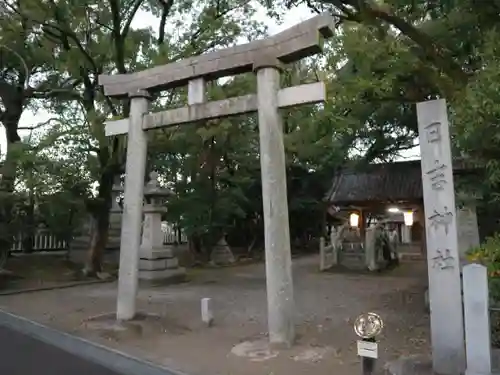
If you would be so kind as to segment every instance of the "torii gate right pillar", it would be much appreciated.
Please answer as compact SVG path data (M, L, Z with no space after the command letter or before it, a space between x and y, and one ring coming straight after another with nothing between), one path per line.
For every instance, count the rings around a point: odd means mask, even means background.
M274 59L269 60L265 59L260 63L253 66L257 76L257 91L261 173L263 206L265 233L265 252L269 339L271 344L289 347L293 344L295 334L293 285L287 198L286 169L282 121L279 111L278 102L278 94L280 82L280 73L279 62Z

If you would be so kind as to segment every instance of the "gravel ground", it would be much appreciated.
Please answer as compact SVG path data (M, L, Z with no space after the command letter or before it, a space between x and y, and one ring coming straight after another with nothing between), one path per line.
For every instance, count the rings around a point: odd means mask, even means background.
M139 309L157 315L140 322L142 333L119 334L95 329L96 323L84 323L89 318L115 310L116 284L99 284L66 289L0 297L0 308L84 337L193 375L301 375L308 371L314 371L315 375L350 375L361 370L356 353L356 339L352 327L353 320L362 312L373 311L381 315L385 323L385 329L380 338L380 365L401 355L429 353L429 321L424 308L423 293L426 282L426 264L416 262L408 263L389 273L368 275L321 273L317 271L319 262L317 257L294 259L294 279L297 331L297 343L293 348L276 352L266 349L266 316L265 271L263 263L220 269L190 270L191 281L181 285L144 289L140 291L138 299ZM212 327L204 327L200 319L200 299L209 296L214 301L215 322Z

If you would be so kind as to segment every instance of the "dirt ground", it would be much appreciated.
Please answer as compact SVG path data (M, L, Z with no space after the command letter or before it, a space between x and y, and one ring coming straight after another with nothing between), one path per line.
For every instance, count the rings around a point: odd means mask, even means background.
M157 315L143 323L142 334L116 335L93 329L94 325L85 322L88 318L115 311L116 283L88 285L73 288L0 297L0 308L107 345L120 350L192 375L297 375L312 371L317 375L351 375L361 370L356 353L356 338L351 325L358 314L370 311L377 312L384 319L385 327L380 339L380 365L393 358L407 354L429 353L429 321L424 309L424 289L426 282L425 264L416 262L408 263L386 274L359 275L346 273L319 273L317 256L294 259L294 279L297 331L297 343L292 349L273 351L266 347L266 316L265 271L263 263L220 269L190 270L191 281L180 285L142 289L138 297L139 310ZM214 301L215 320L213 327L205 327L200 320L200 299L209 296Z

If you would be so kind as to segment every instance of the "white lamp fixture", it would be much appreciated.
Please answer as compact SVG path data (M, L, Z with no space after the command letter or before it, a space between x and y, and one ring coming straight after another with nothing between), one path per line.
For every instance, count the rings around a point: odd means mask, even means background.
M358 227L359 223L359 215L356 213L351 213L349 217L350 226L353 227Z
M413 224L413 213L412 211L408 211L403 213L404 217L404 222L406 226L412 226Z
M398 213L400 211L398 207L389 207L387 211L391 213Z

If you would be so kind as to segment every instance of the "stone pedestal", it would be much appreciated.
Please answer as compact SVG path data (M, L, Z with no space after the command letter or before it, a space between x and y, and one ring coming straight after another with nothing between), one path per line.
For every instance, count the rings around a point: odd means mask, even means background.
M165 284L184 281L186 275L186 271L184 267L179 267L178 260L175 256L170 246L164 246L166 247L153 249L150 250L141 248L140 252L139 267L139 278L143 283L156 284Z
M155 284L162 284L183 281L186 275L186 270L180 267L177 259L172 248L163 244L163 233L161 227L161 216L165 209L156 198L168 196L170 192L157 186L157 175L152 172L151 180L146 187L145 192L145 196L151 201L144 206L144 217L141 247L139 253L139 279L142 283Z

